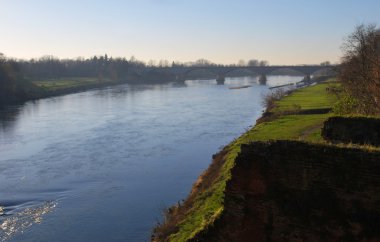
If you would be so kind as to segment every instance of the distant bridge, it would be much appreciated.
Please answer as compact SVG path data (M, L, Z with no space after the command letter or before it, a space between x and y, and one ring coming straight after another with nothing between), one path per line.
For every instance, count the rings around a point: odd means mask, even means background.
M218 84L224 84L225 79L226 75L234 71L243 70L251 72L253 74L259 75L259 83L265 85L267 80L267 76L277 71L284 70L292 70L297 72L304 76L304 80L310 80L311 76L316 73L325 71L328 72L335 72L336 66L331 65L327 66L315 65L304 65L290 66L280 65L278 66L200 66L182 67L180 66L160 68L160 70L166 72L175 76L177 81L181 81L184 82L192 72L203 70L215 75Z

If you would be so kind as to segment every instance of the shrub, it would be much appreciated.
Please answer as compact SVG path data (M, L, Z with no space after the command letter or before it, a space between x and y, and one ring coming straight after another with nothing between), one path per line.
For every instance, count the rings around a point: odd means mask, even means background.
M358 112L359 109L360 111L359 105L359 101L353 97L347 94L343 94L338 101L333 107L333 111L334 113L339 115L354 114Z
M280 88L270 92L263 96L262 105L267 109L271 109L275 107L275 102L279 100L287 94L287 93L284 89Z

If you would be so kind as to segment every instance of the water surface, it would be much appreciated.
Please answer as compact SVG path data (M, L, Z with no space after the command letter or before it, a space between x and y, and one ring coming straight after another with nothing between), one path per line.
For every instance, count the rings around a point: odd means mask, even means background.
M210 163L212 154L242 133L262 114L261 96L268 91L268 87L256 85L257 78L228 78L225 85L216 85L215 80L188 81L183 85L176 84L154 85L122 85L28 102L23 105L8 107L0 111L0 241L148 241L153 226L160 218L162 209L186 197L197 177ZM268 85L278 85L291 81L300 81L301 77L269 77ZM250 84L251 88L231 90L227 87Z

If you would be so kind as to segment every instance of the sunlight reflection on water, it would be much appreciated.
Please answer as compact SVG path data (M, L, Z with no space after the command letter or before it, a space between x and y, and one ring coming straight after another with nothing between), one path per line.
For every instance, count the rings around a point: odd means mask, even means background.
M19 212L9 217L4 219L0 219L0 241L4 241L8 239L12 236L17 233L23 233L24 230L32 225L41 223L44 215L52 211L56 207L57 203L55 202L45 202L44 204L36 207L32 207L26 208ZM2 212L1 216L5 216L6 214ZM2 206L0 211L5 211Z

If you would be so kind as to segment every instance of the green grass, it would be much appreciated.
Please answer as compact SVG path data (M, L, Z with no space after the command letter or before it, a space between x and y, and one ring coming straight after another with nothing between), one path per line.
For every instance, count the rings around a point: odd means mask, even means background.
M69 78L49 79L32 81L32 83L42 88L47 91L53 91L69 89L73 88L80 87L95 85L101 83L109 83L113 82L107 79L101 81L100 82L98 78L85 78L82 77L78 78Z
M333 82L327 82L325 83L320 83L320 84L295 91L293 94L285 97L276 103L276 108L272 111L283 111L292 110L296 107L300 107L302 109L300 110L313 109L332 108L333 104L337 101L337 97L334 95L326 95L326 88L339 85Z
M277 119L272 121L259 124L251 130L244 135L248 141L258 141L275 140L273 139L282 140L303 140L315 142L319 142L323 140L320 135L320 129L322 128L323 122L332 114L315 114L311 115L290 115L282 116Z
M323 142L320 132L324 121L333 114L313 114L311 115L287 115L281 116L274 120L262 123L257 125L245 133L226 147L227 153L224 158L225 161L221 169L218 177L213 183L205 192L198 194L192 208L185 218L179 225L179 231L170 236L170 241L186 241L192 238L198 233L214 222L223 211L224 190L227 182L231 176L230 171L234 165L236 157L240 151L241 145L255 141L262 141L279 139L284 140L303 140L313 142ZM316 85L298 90L288 96L277 102L277 108L270 111L275 112L280 112L293 109L294 105L299 105L303 109L310 109L331 108L337 99L334 95L326 93L326 87L337 84L329 82Z

